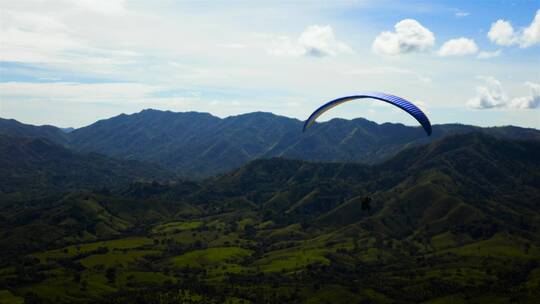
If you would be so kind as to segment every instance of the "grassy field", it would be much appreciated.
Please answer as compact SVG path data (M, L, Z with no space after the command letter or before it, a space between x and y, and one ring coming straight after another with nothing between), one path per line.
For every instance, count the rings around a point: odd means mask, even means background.
M20 287L14 291L0 290L0 303L23 303L20 296L30 292L50 301L75 301L80 298L99 300L112 293L129 290L137 291L143 288L159 288L165 284L187 283L194 268L200 271L196 278L214 286L229 286L226 282L231 275L246 276L261 275L270 278L277 276L295 276L309 269L332 266L332 255L341 254L340 259L351 266L355 263L375 264L384 261L400 261L394 254L401 254L404 249L377 248L377 238L361 234L353 238L336 233L323 233L311 238L289 240L290 235L302 230L300 225L286 225L267 234L261 226L256 240L248 239L240 228L235 232L223 230L231 224L214 218L212 227L199 232L202 221L174 221L155 226L160 232L152 237L132 237L70 246L31 255L38 258L43 268L39 273L45 277L41 281ZM414 294L417 285L437 280L440 284L472 289L481 288L497 280L497 276L488 273L472 261L488 257L494 262L501 263L508 259L515 261L525 261L539 257L537 246L531 245L526 249L527 241L503 233L497 234L488 239L459 246L461 239L449 233L435 236L431 242L432 248L441 250L426 255L433 258L444 257L450 254L471 260L414 269L415 277L409 274L389 271L384 274L386 284L399 282L403 285L410 282L407 292ZM332 283L316 287L309 285L300 291L305 303L348 303L370 299L375 303L392 303L387 296L367 286L359 286L353 289ZM294 292L278 281L259 285L257 291L270 298L279 289L281 295L290 295ZM540 289L540 267L536 267L526 278L521 288L531 290ZM433 299L427 303L467 303L462 293ZM261 240L274 239L273 247L265 248L262 254L248 248ZM169 256L164 240L172 240L173 244L181 245L185 253ZM195 301L209 301L206 298L190 292L173 297ZM17 269L10 267L0 269L0 278L17 277ZM245 299L229 295L223 298L220 303L250 303ZM63 266L66 260L80 264L79 279L75 280L77 270ZM200 249L194 246L197 242L211 247ZM243 225L254 225L253 219L247 219ZM108 277L109 269L114 269L114 278ZM412 246L422 246L417 242L407 242ZM476 298L474 302L481 303L486 298ZM254 290L248 289L244 293L249 294Z
M24 303L24 299L16 296L8 290L0 290L0 304L22 304Z
M89 243L77 245L68 246L60 249L52 250L34 254L34 256L42 262L44 262L48 259L68 258L76 255L88 253L96 250L99 248L107 248L107 250L112 250L116 249L121 250L126 249L130 249L152 244L153 240L146 237L130 237L126 238L106 241Z
M175 267L204 267L212 265L235 264L241 262L243 258L250 256L252 251L237 247L218 247L216 248L212 248L197 250L178 256L172 258L171 261Z
M305 268L307 265L315 263L329 264L329 260L324 256L328 251L324 249L311 249L305 250L297 248L293 248L289 249L271 252L255 262L254 265L260 267L262 271L271 272L291 271L297 269Z
M158 255L161 251L153 250L130 250L128 251L111 251L105 254L98 254L89 256L79 260L82 265L88 268L91 268L100 265L107 267L118 266L124 267L131 263L135 263L139 259L145 256L152 255Z
M312 296L307 299L306 304L330 303L341 304L356 303L362 299L359 295L355 294L340 286L324 286L324 287L315 292Z
M491 238L486 240L477 242L457 248L449 249L448 251L459 255L470 256L486 256L504 258L519 258L524 259L535 258L540 255L540 248L534 245L531 245L530 242L502 233L498 233Z
M76 301L83 298L91 302L105 299L109 295L123 291L135 292L148 289L158 289L176 284L189 284L193 280L217 288L214 293L228 295L211 300L194 290L177 291L164 297L179 302L191 301L195 303L254 303L253 298L249 301L236 295L254 295L285 304L292 295L303 298L303 303L354 303L368 299L374 303L392 303L391 298L383 290L402 286L400 291L413 296L423 291L420 287L435 281L448 288L472 290L485 288L505 274L488 273L479 263L488 259L489 265L501 265L501 270L509 260L516 264L539 260L540 252L536 246L527 240L504 233L498 233L487 239L475 241L470 238L447 232L432 237L427 245L412 238L401 240L388 238L383 240L375 235L346 229L311 234L299 224L286 224L275 228L275 223L223 216L184 221L180 220L170 221L154 225L148 236L136 236L67 246L30 255L38 258L37 272L42 278L37 282L21 285L17 289L0 291L0 303L22 303L23 295L32 293L56 303ZM337 258L340 265L349 271L367 268L366 274L375 274L384 279L380 285L372 277L358 286L337 283L342 270L335 268ZM474 297L456 293L433 299L425 303L466 303L473 298L475 303L495 302L506 297L485 298L485 294ZM517 286L525 291L540 290L540 266L535 268ZM440 261L429 266L404 267L412 262L405 257L411 253L407 250L417 250L418 255ZM0 268L0 279L5 282L20 277L20 269L13 267ZM327 270L332 274L325 283L317 284L303 282L316 282ZM372 265L393 265L388 269L379 268ZM298 280L295 285L284 283L291 279ZM398 264L400 271L394 269Z
M152 233L165 233L163 234L172 233L177 233L182 231L195 229L201 226L204 223L201 221L191 221L183 222L178 221L174 222L171 222L159 225L152 228Z

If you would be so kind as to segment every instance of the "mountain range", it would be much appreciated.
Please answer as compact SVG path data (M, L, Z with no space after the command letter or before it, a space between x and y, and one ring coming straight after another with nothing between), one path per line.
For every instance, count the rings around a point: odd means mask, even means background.
M175 113L150 110L131 115L122 115L67 132L52 126L30 126L9 119L0 121L0 303L343 303L468 303L503 302L536 303L540 300L540 131L514 127L483 128L459 125L435 125L433 137L426 137L419 128L393 124L378 124L361 119L349 121L338 119L316 125L309 133L302 134L300 121L262 112L221 119L203 113Z
M421 128L389 123L379 124L360 118L352 120L334 119L330 121L317 124L303 134L301 121L268 113L258 112L229 117L222 119L206 113L191 112L179 113L167 111L145 110L131 115L122 115L99 121L91 125L66 132L61 129L50 126L36 126L26 125L13 120L0 119L0 133L13 136L42 137L78 152L86 153L95 152L119 159L141 161L158 164L180 176L191 178L205 178L237 168L255 159L262 158L280 157L310 161L337 162L356 162L370 164L378 163L388 159L404 149L416 145L425 144L451 134L480 132L502 138L513 139L540 139L540 131L510 126L504 127L484 128L455 124L434 125L432 136L426 137Z

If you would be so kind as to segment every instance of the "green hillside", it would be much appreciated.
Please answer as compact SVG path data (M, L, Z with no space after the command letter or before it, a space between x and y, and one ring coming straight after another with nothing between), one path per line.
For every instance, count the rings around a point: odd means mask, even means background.
M136 179L157 180L167 180L173 178L173 174L164 169L137 161L129 161L113 159L96 153L86 154L77 153L62 146L42 138L18 137L0 135L0 195L25 196L77 189L96 189L94 188L125 185Z
M406 150L386 162L373 166L345 163L314 163L276 158L254 161L234 171L199 182L155 182L138 180L120 187L59 192L52 190L46 195L17 200L3 195L0 202L0 287L0 303L138 303L479 303L494 302L538 303L540 295L540 141L511 141L480 134L462 134Z

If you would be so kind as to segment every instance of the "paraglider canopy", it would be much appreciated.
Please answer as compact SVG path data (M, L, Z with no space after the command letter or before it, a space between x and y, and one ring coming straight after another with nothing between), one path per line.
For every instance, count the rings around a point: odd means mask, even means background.
M386 102L395 106L405 111L418 121L422 126L428 136L431 135L432 131L431 123L425 114L416 106L410 102L400 97L379 92L363 92L356 95L341 97L328 102L320 107L310 115L310 116L306 121L303 128L304 131L314 124L317 118L327 111L341 104L351 100L369 98Z

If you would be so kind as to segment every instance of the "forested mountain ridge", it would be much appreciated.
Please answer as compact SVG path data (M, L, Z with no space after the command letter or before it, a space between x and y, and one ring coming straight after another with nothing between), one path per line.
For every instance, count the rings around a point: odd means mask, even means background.
M424 144L451 134L481 132L505 139L529 139L540 140L540 130L512 127L481 128L472 126L454 124L434 125L432 136L426 137L421 128L388 123L379 124L360 118L352 120L334 119L328 122L318 124L303 134L301 121L268 113L258 112L229 117L222 119L206 113L189 112L181 113L153 110L146 110L131 115L124 114L108 119L101 120L91 125L66 133L59 130L52 135L46 134L49 139L80 152L96 152L120 159L132 159L155 163L186 177L193 178L204 178L238 168L252 160L260 158L280 157L312 161L376 163L389 159L401 150L415 145ZM7 128L0 125L0 133L4 133L19 136L21 132L14 134L13 127ZM46 136L37 132L29 130L24 136ZM36 127L20 124L19 129L37 129L49 127Z
M146 164L139 161L119 160L95 153L82 154L74 152L65 147L41 137L37 138L0 135L0 194L19 195L28 196L61 191L67 191L75 189L96 189L102 187L118 187L138 179L155 180L167 180L175 178L174 174L155 165Z
M36 126L22 123L16 120L12 119L6 119L0 118L0 135L4 135L16 137L43 138L55 143L62 144L67 144L68 140L66 134L59 128L50 125Z

